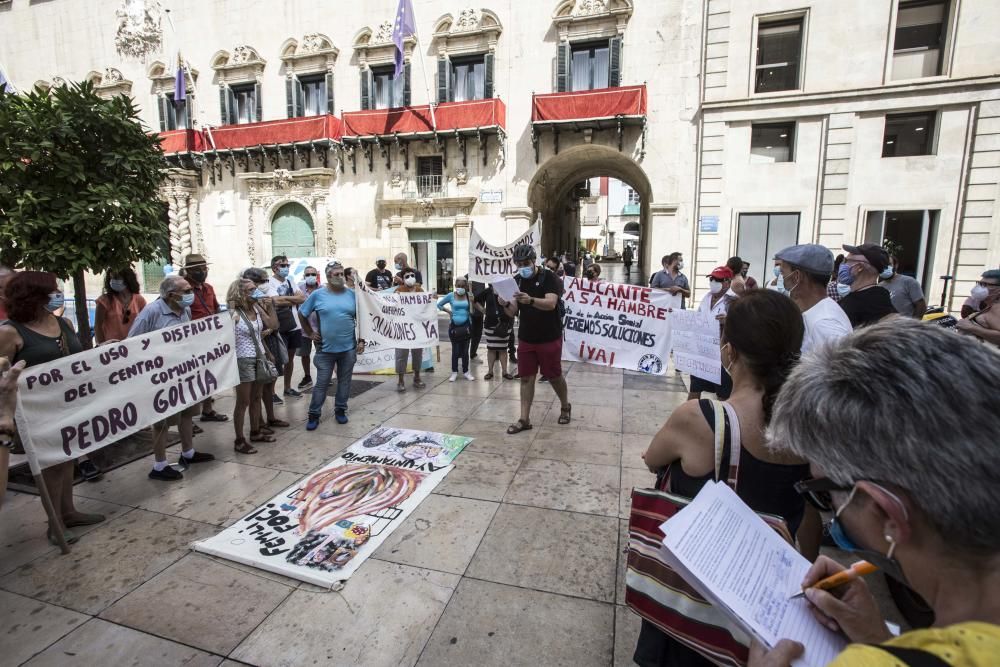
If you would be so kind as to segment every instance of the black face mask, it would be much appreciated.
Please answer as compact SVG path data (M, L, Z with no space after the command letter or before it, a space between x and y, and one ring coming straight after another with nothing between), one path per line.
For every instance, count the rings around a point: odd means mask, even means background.
M379 270L385 270L386 264L385 262L378 262L376 265Z
M187 276L200 283L204 281L207 277L207 272L203 270L189 270L185 272Z

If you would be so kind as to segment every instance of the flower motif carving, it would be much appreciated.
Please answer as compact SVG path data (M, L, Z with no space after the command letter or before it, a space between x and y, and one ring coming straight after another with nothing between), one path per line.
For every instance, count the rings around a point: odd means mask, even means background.
M573 16L590 16L609 12L607 0L579 0L576 7L573 12Z
M374 33L371 40L371 44L383 44L392 42L393 26L392 21L386 20L380 24Z
M481 18L481 14L476 10L472 8L468 8L460 11L459 15L452 28L452 32L464 32L476 30L480 26Z

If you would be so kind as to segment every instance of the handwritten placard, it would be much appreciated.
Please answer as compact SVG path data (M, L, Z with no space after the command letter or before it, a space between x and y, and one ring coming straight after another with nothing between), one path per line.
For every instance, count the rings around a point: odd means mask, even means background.
M716 384L721 382L720 330L718 321L710 313L688 310L674 310L670 315L673 333L673 349L675 368L680 371Z
M471 281L491 283L499 278L512 276L518 270L513 259L513 249L519 245L530 245L535 249L536 255L540 254L541 231L539 223L535 222L528 231L509 244L502 246L497 246L487 243L480 235L477 229L473 228L469 242L469 277Z

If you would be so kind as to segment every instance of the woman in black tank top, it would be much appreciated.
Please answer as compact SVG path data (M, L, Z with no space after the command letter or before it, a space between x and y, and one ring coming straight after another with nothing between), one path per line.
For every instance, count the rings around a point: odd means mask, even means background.
M0 356L6 356L14 363L24 360L28 366L41 364L82 351L83 347L70 324L51 313L62 304L62 296L53 274L41 272L26 271L15 274L6 284L5 295L9 319L0 328ZM61 514L67 542L75 542L77 538L68 528L75 526L90 525L104 520L104 515L81 513L75 508L72 489L74 469L73 461L46 468L42 474L55 511ZM50 523L48 535L51 542L57 543L56 527Z
M764 445L764 433L776 395L798 357L803 337L804 329L800 311L789 298L772 290L751 290L729 306L722 337L721 362L733 378L733 390L727 402L735 411L741 436L737 493L753 510L782 516L793 533L797 530L804 514L804 500L793 488L794 483L809 477L808 462L785 455L774 456ZM642 457L651 471L661 473L669 468L670 492L693 498L715 474L715 435L716 415L712 400L692 400L676 408ZM714 664L698 653L667 636L650 623L643 621L634 659L640 666L669 665L673 667ZM733 427L727 415L720 479L726 480Z

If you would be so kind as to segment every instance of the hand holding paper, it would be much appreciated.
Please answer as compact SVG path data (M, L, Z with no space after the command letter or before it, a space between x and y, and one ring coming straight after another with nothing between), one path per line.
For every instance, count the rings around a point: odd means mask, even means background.
M516 282L511 276L505 276L492 283L493 288L498 297L509 303L515 300L515 295L520 291Z

